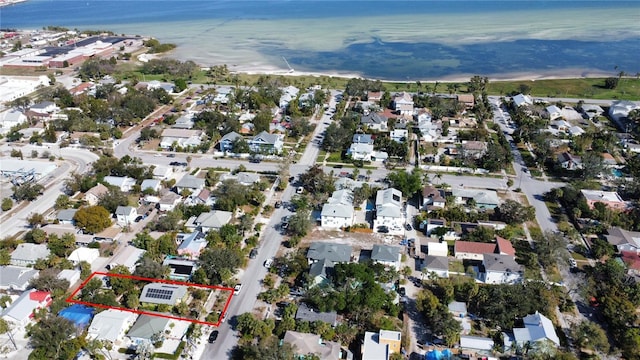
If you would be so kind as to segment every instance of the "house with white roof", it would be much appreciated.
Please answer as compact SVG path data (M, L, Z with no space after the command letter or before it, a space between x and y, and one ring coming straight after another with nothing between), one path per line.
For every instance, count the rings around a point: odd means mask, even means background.
M336 342L323 340L319 335L298 332L289 330L284 334L283 342L292 345L299 358L307 357L312 354L321 360L335 360L346 359L346 355L343 357L343 351L340 344Z
M172 148L176 146L183 148L197 147L201 144L204 134L202 130L176 129L171 128L163 130L161 136L161 140L159 146L163 149L168 149Z
M188 114L180 117L179 117L171 127L175 129L192 129L194 125L193 114Z
M161 181L158 179L144 179L141 184L140 189L143 191L150 189L156 192L161 189Z
M291 100L295 99L298 95L300 91L299 89L291 85L288 86L283 88L282 89L282 94L279 100L279 107L282 108L286 108L290 102Z
M248 172L239 172L235 174L224 174L221 178L221 180L232 180L236 181L240 184L246 186L250 186L261 181L260 174Z
M465 349L477 350L484 351L493 351L494 347L494 343L493 339L485 337L474 336L468 335L460 335L460 348Z
M510 349L516 342L521 349L525 344L535 342L548 341L556 346L560 346L560 341L553 324L550 319L536 311L536 313L528 315L523 318L524 328L513 328L513 334L509 335L503 334L505 349L506 350Z
M579 136L585 134L586 132L582 127L578 126L573 126L568 129L568 131L569 135L574 136Z
M8 110L0 113L0 134L5 134L9 133L10 129L18 125L20 125L26 122L28 118L22 112L15 110Z
M400 270L401 258L400 247L396 246L375 244L372 249L371 258L373 262L382 264L388 267L391 267L398 271Z
M566 132L570 129L572 125L568 122L565 120L556 120L551 122L552 127L562 132Z
M46 244L23 243L18 245L16 249L11 253L11 257L10 264L18 266L27 266L34 265L37 260L46 258L50 255L50 251Z
M373 229L377 232L382 230L384 232L385 228L389 233L396 234L401 234L404 228L405 218L403 214L402 192L393 188L390 188L378 191L376 197L376 212L373 224Z
M364 339L361 349L362 356L362 360L388 360L393 353L399 353L401 350L401 333L397 331L381 330L377 333L373 332L365 332Z
M187 294L187 286L162 283L149 283L143 287L141 294L139 299L141 303L160 304L169 305L173 306L183 301Z
M320 216L321 226L325 228L334 228L338 229L348 227L353 225L355 217L355 213L353 205L353 192L347 189L333 191L332 195L323 206Z
M604 112L604 110L599 105L591 104L583 104L581 108L580 109L582 112L584 114L590 119L601 116Z
M134 323L139 315L130 312L111 309L107 309L95 315L87 331L87 338L102 341L107 341L113 344L119 344L124 338L126 332Z
M632 101L626 100L613 101L610 107L608 113L610 117L614 120L620 128L624 129L623 122L627 117L630 112L635 109L640 109L640 104Z
M0 266L0 290L23 291L29 287L29 282L39 276L39 271L34 269L20 266L14 266L8 265L6 266Z
M390 137L393 141L401 143L407 142L409 134L407 129L395 129L390 132Z
M529 95L519 94L514 96L513 95L512 99L515 105L519 107L525 105L533 105L533 100Z
M281 152L283 147L283 135L277 134L271 134L266 131L262 131L247 142L251 151L256 153L277 154Z
M50 293L46 291L39 291L32 289L23 292L8 308L4 309L0 315L5 321L20 327L27 325L34 316L34 312L40 309L49 307L52 302L52 299Z
M32 105L29 108L30 111L38 114L45 115L51 114L55 112L60 110L60 109L54 102L48 101L43 101Z
M561 118L562 116L562 110L558 107L555 105L549 105L551 106L547 106L545 110L548 115L550 120L552 121L558 118Z
M99 258L100 254L100 250L92 248L85 247L81 247L76 249L68 256L68 260L70 260L73 264L77 266L81 261L85 261L91 265Z
M67 280L69 283L72 288L76 283L80 281L81 277L81 271L77 269L64 269L58 273L57 278L63 280Z
M400 115L412 115L414 110L414 103L411 94L404 92L395 95L392 101L393 108L396 113Z
M354 160L372 161L371 157L374 151L374 144L356 143L352 143L345 154L349 156Z
M115 212L116 217L118 225L123 226L128 226L134 223L138 215L136 208L129 206L118 206Z
M133 187L136 183L135 179L129 177L109 176L105 176L103 181L108 184L117 188L123 192L127 192L131 191Z
M182 177L175 185L176 191L179 194L186 190L191 192L192 194L200 191L204 188L205 184L205 179L201 178L188 174Z
M155 179L162 180L166 180L170 178L173 173L173 168L168 166L156 165L153 170L153 178Z

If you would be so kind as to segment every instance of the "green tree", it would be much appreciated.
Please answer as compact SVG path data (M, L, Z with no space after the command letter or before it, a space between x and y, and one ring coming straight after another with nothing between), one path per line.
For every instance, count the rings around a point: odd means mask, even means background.
M308 210L300 209L289 218L289 223L287 231L291 236L296 237L304 237L308 232L311 228L310 211Z
M523 205L515 200L507 199L504 203L497 208L496 215L498 219L507 223L508 224L517 224L522 223L533 220L535 217L535 209L531 206Z
M47 238L47 234L41 229L37 228L30 231L25 234L25 241L31 243L41 244L45 242Z
M581 171L583 180L590 180L594 179L600 175L604 171L605 167L604 160L601 154L596 152L591 151L586 153L582 157L582 169Z
M64 279L59 279L57 276L57 272L53 269L49 268L41 271L39 276L30 280L30 285L38 290L44 291L55 292L59 291L64 292L68 289L70 285L68 280Z
M121 295L135 288L135 281L129 277L111 276L108 278L112 289L117 296ZM117 265L108 272L111 274L117 274L127 276L132 275L127 266L122 265Z
M238 267L242 264L242 256L237 250L222 248L207 248L200 254L199 261L200 268L203 268L207 275L210 284L220 284L224 281L228 280L235 272Z
M98 204L111 213L115 213L118 206L128 206L128 199L126 194L119 189L114 187L110 187L108 192L99 197Z
M99 205L94 206L82 207L75 213L74 218L76 222L76 226L89 233L95 234L100 232L111 225L111 216L108 210Z
M396 171L389 174L388 177L392 187L397 189L401 191L405 197L410 198L419 190L422 188L422 174L420 170L416 168L411 171L410 173L403 169L403 170Z
M71 202L69 196L68 196L64 194L60 194L56 199L55 203L54 208L58 210L65 209L69 209L67 208L71 207Z
M14 185L12 188L13 194L13 198L17 201L27 200L28 201L32 201L36 199L43 193L44 187L40 184L33 182L26 182L22 184L17 186Z
M583 348L591 348L604 353L609 353L610 345L606 333L601 326L594 322L590 321L582 321L578 327L573 329L573 335L577 344Z
M50 314L42 319L36 324L29 328L30 344L34 349L28 359L71 359L75 354L70 357L61 357L63 350L72 341L72 335L76 332L73 324L67 319Z
M75 241L76 243L75 235L71 233L65 233L60 237L53 235L49 236L49 239L47 243L47 246L52 253L59 257L64 258L70 255L72 251L76 248Z
M146 252L138 262L136 268L134 272L134 275L142 277L151 278L163 278L169 272L168 268L149 256Z
M13 200L10 198L3 198L2 200L1 207L2 211L9 211L13 206Z

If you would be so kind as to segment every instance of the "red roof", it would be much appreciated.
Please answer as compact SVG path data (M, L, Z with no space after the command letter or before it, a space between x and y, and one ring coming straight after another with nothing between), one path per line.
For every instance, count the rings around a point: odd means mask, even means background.
M635 252L631 251L622 251L621 254L622 259L627 266L631 269L637 270L640 271L640 255Z
M494 253L497 244L491 243L472 242L466 241L456 241L454 247L455 253L463 252L467 253L484 254L489 254Z
M497 248L497 252L501 254L512 255L510 256L515 256L515 250L512 245L510 241L498 236L496 236Z
M31 300L39 302L43 302L50 296L50 292L44 291L34 291L29 294Z

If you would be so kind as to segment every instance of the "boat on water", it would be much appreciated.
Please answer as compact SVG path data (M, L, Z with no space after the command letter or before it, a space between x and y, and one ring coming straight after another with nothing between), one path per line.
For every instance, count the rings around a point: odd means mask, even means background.
M12 5L23 2L28 1L26 0L0 0L0 7L3 7Z

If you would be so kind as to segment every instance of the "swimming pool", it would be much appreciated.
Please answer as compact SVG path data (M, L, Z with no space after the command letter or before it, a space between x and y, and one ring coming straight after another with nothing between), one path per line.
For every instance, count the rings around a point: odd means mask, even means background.
M612 171L611 171L614 177L619 178L623 176L623 174L621 170L617 169L612 169Z

